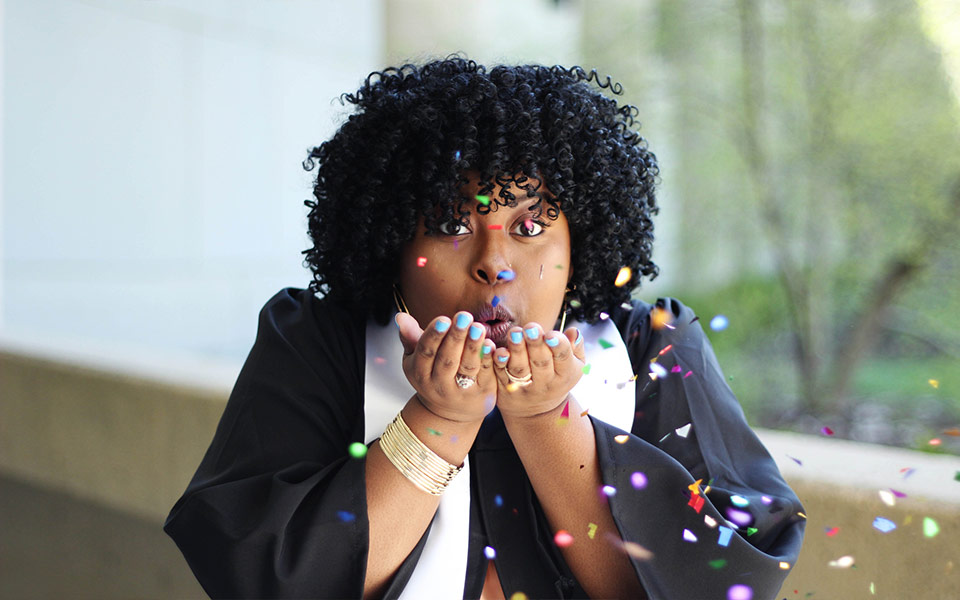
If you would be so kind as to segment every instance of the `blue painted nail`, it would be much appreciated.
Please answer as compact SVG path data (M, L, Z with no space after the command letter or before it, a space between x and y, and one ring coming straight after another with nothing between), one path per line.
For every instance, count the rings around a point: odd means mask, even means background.
M461 329L465 328L473 321L470 315L466 313L459 313L456 318L456 326Z
M475 324L469 328L469 336L471 340L478 340L483 334L485 328L477 324Z
M519 332L511 332L510 335L511 342L515 344L520 344L522 341L522 334Z
M531 340L536 340L539 336L539 331L536 327L532 327L525 330L526 336Z
M505 363L508 359L508 357L503 355L498 355L497 358L498 362L503 363Z
M573 345L577 345L581 343L583 339L582 335L579 329L577 331L577 337Z
M489 355L492 351L492 347L486 344L482 347L482 351L484 356Z
M549 337L545 338L545 343L550 347L556 347L559 343L559 339L555 337Z
M445 332L449 327L450 323L440 320L442 321L437 321L435 325L436 331L440 332L441 333Z

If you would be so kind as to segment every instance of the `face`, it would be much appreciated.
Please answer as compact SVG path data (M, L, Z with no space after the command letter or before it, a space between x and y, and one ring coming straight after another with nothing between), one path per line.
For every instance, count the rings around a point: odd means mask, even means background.
M402 251L399 285L406 307L423 328L438 315L452 317L457 311L467 311L487 326L487 336L499 346L504 346L509 328L536 322L546 331L552 330L561 310L566 286L570 278L571 245L568 222L562 212L555 221L542 215L538 218L531 209L538 199L526 197L526 192L510 183L506 187L519 200L515 208L490 204L490 213L483 215L477 214L476 206L468 207L470 214L465 227L453 223L444 227L445 232L427 236L422 217L414 238ZM478 178L472 178L464 190L468 198L474 198L479 191ZM491 198L497 197L501 187L496 186L490 194Z

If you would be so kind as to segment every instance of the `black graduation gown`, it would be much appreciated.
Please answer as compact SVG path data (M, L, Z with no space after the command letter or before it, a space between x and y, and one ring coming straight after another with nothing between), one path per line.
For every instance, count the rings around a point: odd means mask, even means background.
M363 400L366 324L332 302L290 287L276 294L261 310L257 338L233 390L213 440L187 490L173 508L163 528L175 540L205 591L212 597L279 597L358 598L362 595L368 540L363 460L349 457L349 444L363 440ZM656 305L674 314L673 328L651 328L649 304L634 300L632 311L618 308L609 312L626 343L637 379L636 418L625 444L614 439L624 432L591 416L604 483L617 489L608 504L623 540L638 544L653 554L649 559L630 557L637 575L651 598L725 598L731 585L750 586L754 599L774 598L787 572L780 563L794 564L799 552L805 524L800 503L753 432L724 378L705 334L690 309L674 299L660 299ZM496 409L487 418L470 453L472 484L470 538L464 598L479 597L485 570L484 545L497 549L496 564L506 597L521 590L530 598L586 597L553 542L551 531ZM390 584L386 597L399 596L425 545L426 534ZM673 346L656 361L671 373L654 381L648 377L649 361L669 345ZM692 497L690 485L697 479L710 486L703 503ZM732 515L742 525L723 545L725 518ZM647 485L634 488L633 473L643 472ZM675 430L691 422L686 438ZM707 514L717 523L712 527L704 521Z

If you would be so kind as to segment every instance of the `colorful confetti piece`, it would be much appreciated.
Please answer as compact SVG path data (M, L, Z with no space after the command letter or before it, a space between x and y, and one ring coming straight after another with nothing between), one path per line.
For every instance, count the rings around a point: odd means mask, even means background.
M829 528L825 528L826 535L829 537L833 537L839 533L839 528L834 526L834 527Z
M849 555L845 555L835 560L829 562L828 565L832 567L843 568L848 568L854 565L855 561L854 557Z
M634 472L631 476L631 485L636 489L644 489L647 485L647 478L644 473L640 472Z
M490 546L485 546L484 550L484 554L487 559L492 560L496 557L496 550Z
M732 537L733 529L721 525L718 529L719 532L718 545L725 547L727 547Z
M685 528L683 531L683 538L685 541L694 543L698 541L697 536L690 530Z
M747 525L753 521L752 515L748 512L737 509L733 507L727 507L725 514L728 519L739 526L743 526Z
M883 533L887 533L896 529L897 525L892 521L883 517L878 516L874 520L872 524L874 528Z
M355 515L348 511L337 511L338 518L343 522L351 522L355 520Z
M657 330L665 328L671 328L674 317L670 312L659 307L654 307L650 312L650 318L652 327Z
M929 440L928 444L932 446L937 446L941 445L942 441L940 438L931 438L933 439Z
M500 297L495 295L491 301L491 305L492 307L496 307L501 301Z
M731 502L736 506L741 507L745 507L749 505L749 500L746 498L735 494L730 497Z
M444 434L438 430L433 429L428 427L427 430L430 435L438 436L442 436Z
M582 369L583 374L589 374L591 369L591 364L586 364Z
M686 438L690 431L692 425L693 424L689 423L676 429L675 430L676 434L682 438Z
M716 570L722 569L727 563L727 559L716 559L708 561L708 565L712 568Z
M923 532L925 537L930 538L935 537L940 531L938 523L932 518L928 517L924 517L923 524Z
M727 594L727 600L752 600L753 596L752 588L746 585L740 584L735 584L728 589Z
M939 389L939 381L935 379L928 379L928 384L935 389Z
M516 276L515 272L511 270L507 269L508 270L501 270L497 275L497 280L510 281L514 280Z
M517 592L513 593L509 599L510 600L529 600L527 595L525 593L521 592Z
M720 331L724 330L728 327L729 323L728 318L722 314L718 314L712 318L709 325L712 330L716 331Z
M494 498L494 502L497 507L502 507L503 505L503 500L501 495L497 494Z
M557 546L563 548L570 546L574 540L573 536L568 532L564 530L558 530L554 537L554 541Z
M417 266L419 267L423 267L425 266L427 262L427 258L422 256L419 256L417 260Z
M613 486L605 485L601 487L601 491L605 496L610 497L616 495L617 489Z
M615 540L628 555L638 560L648 560L653 557L653 553L639 544L633 542L625 541L620 542Z
M627 442L629 438L629 434L621 434L614 436L614 440L616 443L623 444Z
M500 224L489 224L488 227L489 230L502 230L503 226Z
M476 198L477 202L485 206L489 206L490 202L490 197L486 195L477 195Z
M600 338L599 340L598 338L598 343L601 347L603 349L608 349L614 347L614 344L613 344L608 341L604 339Z
M590 522L592 523L588 523L588 536L590 539L594 539L595 537L598 525L594 523Z
M753 527L748 527L746 531L748 537L749 537L755 534L758 530L757 528Z
M356 442L350 444L348 448L349 453L353 458L357 459L361 459L366 455L367 451L367 446L360 442Z
M834 436L834 431L829 427L825 426L821 428L821 433L828 436Z
M659 378L664 378L668 376L668 372L663 366L655 362L651 361L650 366L650 371L649 376L651 380L655 381Z
M896 500L894 495L890 492L886 490L879 490L878 493L881 499L886 505L891 507L895 506Z
M781 570L789 570L791 567L790 563L783 561L779 561L779 566Z
M955 473L954 477L954 481L956 481L960 482L960 470L959 470Z
M689 502L688 501L688 506L692 507L695 512L699 514L703 507L705 502L704 497L698 494L696 495L692 495Z
M704 515L704 522L707 526L711 528L715 528L717 525L717 521L709 515Z
M632 272L630 268L624 265L619 271L617 275L614 283L616 287L622 287L626 285L630 280L632 276Z
M801 460L797 458L795 458L789 455L784 455L786 456L796 463L798 466L802 466L802 464L803 464Z

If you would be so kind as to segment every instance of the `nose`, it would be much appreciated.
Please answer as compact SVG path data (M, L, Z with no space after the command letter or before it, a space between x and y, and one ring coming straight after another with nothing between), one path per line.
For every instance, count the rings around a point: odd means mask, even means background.
M506 245L499 235L485 235L477 248L472 267L472 277L478 282L489 285L501 284L513 279L513 272L508 258Z

